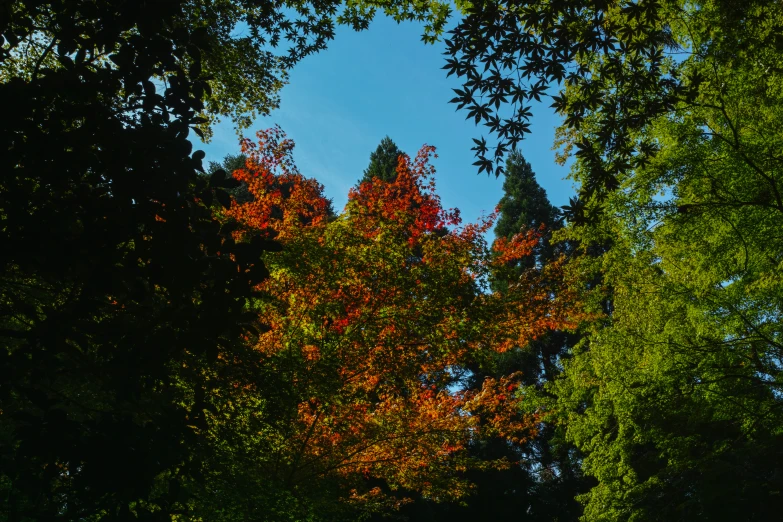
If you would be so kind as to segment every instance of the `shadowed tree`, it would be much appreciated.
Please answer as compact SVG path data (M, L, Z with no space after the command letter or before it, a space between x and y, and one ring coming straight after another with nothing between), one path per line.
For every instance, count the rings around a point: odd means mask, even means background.
M260 380L244 341L258 333L258 314L250 314L247 305L268 273L260 257L272 244L255 235L240 243L234 237L235 221L215 219L216 202L228 208L236 182L221 169L202 177L204 152L194 151L189 135L207 136L210 121L226 115L241 124L254 113L273 109L287 70L303 57L326 47L338 22L360 29L367 26L373 11L340 2L271 2L250 0L139 2L130 0L4 1L0 13L0 99L5 100L0 138L0 374L0 518L10 520L164 520L189 517L194 486L204 479L200 463L216 450L203 436L207 405L222 389ZM448 9L397 2L389 8L399 20L428 19L429 35L439 32ZM245 35L236 35L237 25L246 27Z
M521 520L523 516L533 520L577 521L581 513L581 507L574 497L585 489L575 453L553 426L541 422L538 436L520 445L509 445L500 440L489 441L475 449L478 457L504 455L520 465L485 477L478 482L478 495L470 503L465 519L492 512L497 520ZM514 235L531 230L540 231L540 236L529 255L515 260L507 270L492 275L492 286L495 291L504 292L527 272L540 270L560 258L563 245L551 245L552 232L562 228L563 221L559 210L551 204L544 189L539 184L531 166L520 152L514 151L507 158L504 173L503 195L498 205L499 216L494 231L498 239L510 240ZM578 335L564 330L552 330L522 346L516 346L504 353L496 355L488 366L474 370L472 387L488 376L521 371L525 385L538 388L554 380L561 372L560 361L578 340Z
M228 175L239 169L244 168L247 157L243 154L227 154L221 162L210 161L207 170L207 174L211 175L220 170L224 170ZM253 200L253 196L249 191L246 183L240 182L239 186L227 191L233 196L237 203L242 204Z

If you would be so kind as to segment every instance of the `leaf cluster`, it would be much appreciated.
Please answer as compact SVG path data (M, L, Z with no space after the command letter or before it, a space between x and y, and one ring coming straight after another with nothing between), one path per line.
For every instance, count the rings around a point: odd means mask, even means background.
M576 156L590 164L590 177L582 184L582 199L591 199L618 188L618 178L625 169L642 164L653 151L649 143L635 143L630 137L632 132L642 128L653 118L671 109L673 103L688 94L676 61L668 53L681 50L680 42L672 34L671 19L680 15L683 8L676 2L644 1L576 2L568 1L512 3L493 1L471 3L458 26L448 33L445 69L463 80L463 85L451 101L477 123L482 123L498 141L491 147L484 138L474 140L478 170L499 175L504 171L503 158L519 144L530 130L532 104L550 96L553 108L564 118L564 127L578 132L588 114L596 126L596 134L589 139L581 136L572 142Z

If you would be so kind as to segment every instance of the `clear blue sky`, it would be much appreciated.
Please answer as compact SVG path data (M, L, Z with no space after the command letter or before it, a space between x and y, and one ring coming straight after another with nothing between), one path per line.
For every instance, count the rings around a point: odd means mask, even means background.
M324 184L327 197L333 198L336 211L346 204L348 190L361 176L368 163L370 154L385 135L389 135L400 148L413 156L424 143L436 146L439 158L435 160L437 188L445 208L460 208L466 222L493 210L501 196L503 179L477 174L472 150L472 138L480 136L483 130L464 118L467 114L448 102L454 95L451 87L460 87L454 77L445 78L443 44L427 45L420 41L421 27L412 23L399 24L380 15L366 31L358 33L342 26L327 50L306 58L291 71L289 84L281 91L281 107L267 117L259 118L246 134L252 137L256 130L278 124L296 143L294 156L301 173ZM571 180L564 179L568 170L554 163L553 136L558 120L545 99L534 110L533 131L520 146L553 204L563 206L574 192ZM207 161L216 161L239 151L238 140L230 122L221 122L210 144L194 143L195 148L205 149Z

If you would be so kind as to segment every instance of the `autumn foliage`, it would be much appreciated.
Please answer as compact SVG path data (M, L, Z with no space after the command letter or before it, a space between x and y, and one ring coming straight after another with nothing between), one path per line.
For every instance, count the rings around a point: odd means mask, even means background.
M281 252L268 254L265 260L272 276L260 288L268 297L257 304L259 318L271 329L258 338L255 350L276 375L286 376L276 401L284 419L269 428L284 440L265 464L269 473L291 484L304 483L316 477L332 477L342 484L344 500L380 506L392 491L414 490L437 500L459 498L470 491L463 472L472 466L506 466L511 463L473 461L465 449L481 437L504 437L518 443L536 435L536 413L520 411L519 374L485 381L481 390L467 390L463 384L465 369L496 352L522 346L549 330L574 326L574 296L551 286L560 265L552 262L546 274L532 270L508 286L504 293L489 292L487 279L520 257L529 256L541 232L533 230L489 247L483 237L494 221L494 214L477 224L462 225L458 211L443 209L435 190L431 158L436 156L434 147L424 146L414 159L400 155L395 180L389 182L374 178L351 191L345 211L332 220L320 184L299 174L292 159L293 143L278 129L258 133L258 146L246 140L242 150L248 157L245 168L234 172L235 178L246 183L255 200L233 205L227 212L249 230L265 230L284 246Z
M298 171L291 154L294 144L278 127L257 133L258 143L246 139L242 140L241 147L242 153L247 156L246 167L233 172L234 179L247 184L248 191L254 196L253 200L239 205L235 204L227 211L228 217L233 217L245 225L247 230L268 232L271 236L279 234L284 238L298 228L296 224L305 224L318 225L328 217L329 202L322 196L323 187L316 180L304 178Z

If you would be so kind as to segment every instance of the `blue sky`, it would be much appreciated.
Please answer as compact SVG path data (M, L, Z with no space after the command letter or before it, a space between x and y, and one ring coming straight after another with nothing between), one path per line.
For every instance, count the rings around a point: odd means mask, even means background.
M333 198L335 209L343 209L349 189L361 176L368 163L370 154L385 135L389 135L400 148L413 156L424 143L436 146L439 158L434 161L438 191L445 208L459 207L465 221L475 221L481 214L491 212L502 195L502 178L489 177L473 166L472 138L481 136L482 131L449 101L454 95L451 87L460 87L454 76L445 78L443 44L427 45L420 41L421 27L413 23L398 23L379 15L368 30L358 33L341 26L327 50L306 58L291 71L289 84L281 91L281 107L267 117L259 118L247 132L250 137L258 130L278 124L296 143L294 156L301 173L324 184L327 197ZM534 110L533 131L520 146L553 204L563 206L574 192L572 181L564 179L568 170L554 163L553 136L558 120L545 99ZM238 140L230 121L217 125L211 144L193 144L207 153L206 160L217 161L227 154L239 152Z

